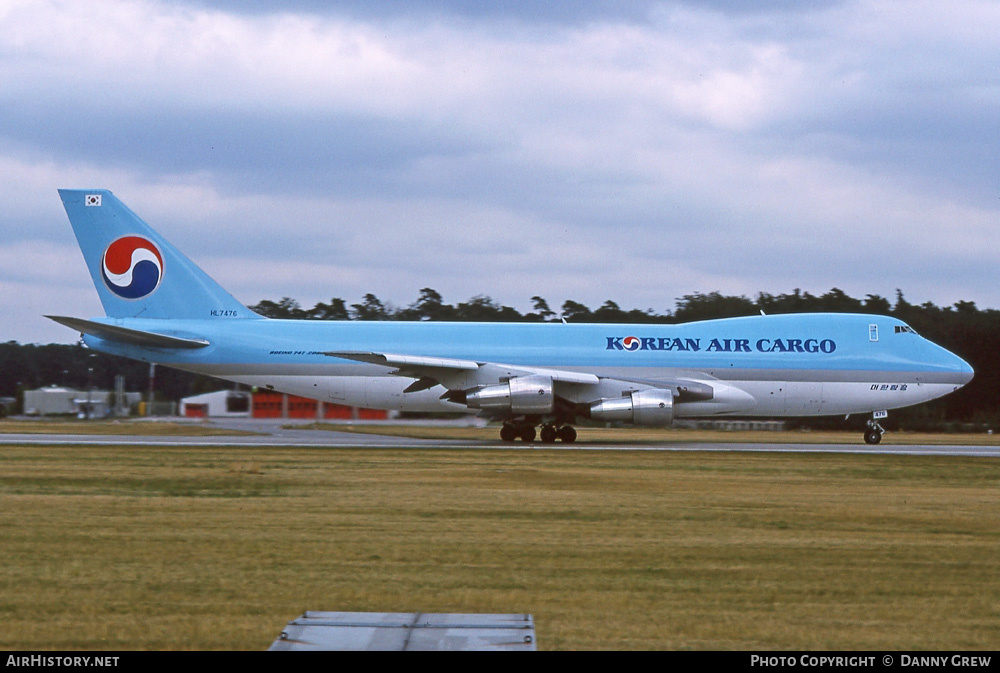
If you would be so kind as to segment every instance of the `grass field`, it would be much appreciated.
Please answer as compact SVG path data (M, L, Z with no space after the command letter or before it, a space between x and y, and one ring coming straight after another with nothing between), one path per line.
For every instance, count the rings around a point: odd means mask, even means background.
M54 434L136 436L199 436L248 435L253 433L216 427L206 423L180 422L142 419L102 420L80 420L73 418L54 419L50 418L38 419L17 418L0 420L0 437L4 434Z
M0 447L0 649L266 649L287 621L309 610L432 612L526 612L535 615L539 649L995 649L1000 641L1000 462L982 458L819 454L532 451L317 449L287 448L14 447Z

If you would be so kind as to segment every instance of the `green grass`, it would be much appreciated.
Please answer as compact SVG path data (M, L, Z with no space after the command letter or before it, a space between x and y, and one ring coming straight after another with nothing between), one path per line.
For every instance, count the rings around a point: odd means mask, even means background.
M520 451L169 447L0 447L0 649L266 649L289 620L308 610L431 612L528 612L535 616L539 649L994 649L1000 638L1000 462L985 458L817 454L608 452L553 450Z
M136 419L106 420L80 420L73 418L47 419L0 419L0 437L4 434L65 434L131 436L209 436L232 435L253 435L257 433L215 427L205 423L180 422Z

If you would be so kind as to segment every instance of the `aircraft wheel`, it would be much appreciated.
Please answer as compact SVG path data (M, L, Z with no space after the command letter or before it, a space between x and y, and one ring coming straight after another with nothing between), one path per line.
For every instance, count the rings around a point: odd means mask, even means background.
M529 425L525 425L520 430L520 439L526 443L534 442L536 435L536 431L534 427Z
M556 427L551 424L546 424L541 427L540 436L542 443L552 443L556 441L558 432Z
M503 442L513 442L518 436L517 430L512 424L504 423L500 431L500 437Z
M875 429L868 429L864 435L864 439L866 443L872 445L880 443L882 437L882 433Z
M558 439L564 443L574 443L577 437L577 433L573 427L568 425L564 425L557 432Z

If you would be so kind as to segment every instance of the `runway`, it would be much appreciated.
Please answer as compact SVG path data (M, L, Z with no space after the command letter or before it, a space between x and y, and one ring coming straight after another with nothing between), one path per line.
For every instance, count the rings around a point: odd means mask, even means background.
M883 455L930 455L1000 457L1000 446L976 446L959 444L939 445L915 445L893 444L891 434L886 435L884 443L872 446L864 444L859 437L857 444L829 444L769 442L765 443L678 442L672 441L659 445L646 442L638 443L577 442L569 445L560 443L552 444L474 440L426 439L329 430L299 429L282 422L251 420L215 422L213 425L243 432L259 433L206 436L179 436L51 434L0 434L0 445L82 445L167 447L171 446L266 447L302 447L396 449L446 448L460 450L531 450L715 452L845 453Z

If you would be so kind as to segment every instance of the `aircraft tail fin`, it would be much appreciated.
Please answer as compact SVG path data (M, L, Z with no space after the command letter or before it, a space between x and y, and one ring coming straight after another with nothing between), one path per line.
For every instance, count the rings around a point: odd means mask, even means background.
M115 318L137 317L148 318L260 318L237 300L107 190L58 190L107 316Z

